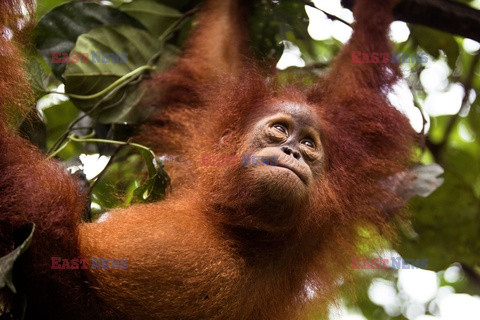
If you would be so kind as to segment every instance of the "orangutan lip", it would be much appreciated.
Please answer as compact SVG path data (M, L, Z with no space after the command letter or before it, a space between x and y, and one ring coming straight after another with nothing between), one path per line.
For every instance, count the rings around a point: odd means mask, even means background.
M299 179L305 184L307 184L304 177L300 174L297 169L289 165L282 163L277 163L279 164L275 165L274 166L289 170L296 174Z

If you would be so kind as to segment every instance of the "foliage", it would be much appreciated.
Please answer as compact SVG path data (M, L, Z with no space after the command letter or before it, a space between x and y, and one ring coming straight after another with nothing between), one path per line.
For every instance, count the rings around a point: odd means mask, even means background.
M4 313L9 314L16 319L23 319L26 306L26 298L23 292L18 292L14 284L14 267L15 263L24 253L27 250L31 243L35 228L34 223L28 224L16 231L15 240L16 245L15 249L6 255L0 258L0 318Z

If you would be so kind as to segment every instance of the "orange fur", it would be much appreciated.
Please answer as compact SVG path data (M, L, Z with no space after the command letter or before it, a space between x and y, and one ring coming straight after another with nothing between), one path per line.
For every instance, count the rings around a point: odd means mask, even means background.
M88 319L101 312L100 318L151 319L290 319L305 318L305 309L313 303L321 305L332 301L335 284L339 277L349 275L349 259L354 253L357 225L372 224L383 230L388 230L388 218L381 209L383 202L400 200L378 182L408 166L414 135L407 119L388 104L385 94L400 74L395 65L351 64L351 50L390 52L386 29L391 20L389 3L379 0L358 0L355 9L356 22L352 39L343 49L327 77L311 88L302 85L281 87L265 80L266 75L246 59L243 18L246 11L239 0L208 0L196 28L178 65L170 71L151 80L149 85L157 94L148 101L164 108L145 129L152 138L138 137L154 145L159 152L170 152L186 161L176 165L178 186L170 198L163 202L113 211L104 223L78 224L83 202L73 181L55 163L44 161L39 153L25 142L7 132L3 122L0 143L5 152L0 155L1 239L7 241L10 233L2 233L6 226L12 230L28 220L38 223L38 232L24 266L29 272L22 275L36 287L28 291L33 301L29 316L52 319L69 318ZM266 188L245 177L240 167L205 167L201 165L201 154L240 156L247 136L258 119L271 114L276 104L284 102L299 104L321 123L320 134L325 153L325 161L321 176L312 185L309 197L300 202L286 201L280 204L259 196ZM46 262L53 256L72 257L99 257L128 260L128 270L64 270L62 277L48 269ZM52 286L58 294L59 308L52 308L38 293ZM72 286L77 301L66 302L72 295L64 296ZM2 75L0 84L2 89L12 84ZM1 72L14 72L11 66L1 65ZM16 101L18 95L6 96L6 101Z

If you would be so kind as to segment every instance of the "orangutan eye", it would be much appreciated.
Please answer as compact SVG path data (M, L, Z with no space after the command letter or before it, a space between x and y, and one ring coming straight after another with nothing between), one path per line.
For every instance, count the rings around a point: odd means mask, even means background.
M311 148L315 148L315 143L310 139L303 139L301 142L301 144L303 144L308 147Z
M287 128L284 125L280 124L274 124L273 127L274 128L279 131L285 134L285 135L289 135L288 134Z

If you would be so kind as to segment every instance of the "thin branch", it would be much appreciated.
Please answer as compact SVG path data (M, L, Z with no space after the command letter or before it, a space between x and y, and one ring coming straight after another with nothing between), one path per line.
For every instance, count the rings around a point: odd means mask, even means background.
M461 263L460 265L467 276L476 286L480 287L480 275L475 269L468 265L464 263Z
M138 79L142 77L144 71L155 69L153 65L157 58L163 53L162 49L151 58L147 64L125 75L118 79L108 87L100 92L89 96L80 96L58 92L58 94L62 94L72 98L92 99L104 95L89 111L80 116L72 122L69 125L66 131L54 144L48 151L49 154L56 152L58 148L62 148L66 145L65 140L66 140L76 124L86 117L92 114L101 104L109 99L122 88ZM174 27L168 29L161 37L162 41L184 22L185 19L199 11L199 5L183 14L181 18L177 22L173 24ZM113 106L121 102L122 99L121 99L112 105Z
M308 64L305 66L300 68L309 70L314 69L324 69L330 66L330 64L329 63L321 62L316 62Z
M199 11L200 11L200 8L201 7L197 6L186 12L174 23L167 28L158 38L159 42L161 42L165 41L167 37L175 31L188 17L193 15Z
M426 126L428 122L424 112L417 99L415 94L413 94L413 101L414 107L418 109L421 115L422 119L422 129L420 133L419 132L420 140L420 146L422 150L422 152L424 152L426 147Z
M393 15L395 20L426 26L434 29L472 39L480 42L480 10L476 9L469 5L458 1L448 0L399 0L393 11ZM342 5L348 9L352 9L355 0L342 0Z
M100 99L92 108L83 114L79 116L74 120L70 123L66 131L65 131L48 151L47 153L51 155L53 153L58 154L58 148L63 148L65 145L65 141L68 137L75 125L85 118L89 116L95 112L101 104L110 99L116 94L123 88L127 86L131 83L136 81L136 78L142 77L144 75L141 73L136 76L131 78L127 81L122 82L115 88L114 88ZM111 105L106 107L105 109L109 108L112 106L116 105L123 100L125 95L125 91L122 98L115 102Z
M187 19L189 17L195 14L200 11L200 7L198 4L197 6L186 12L175 22L171 25L159 36L158 40L160 43L164 43L170 35L178 29ZM154 65L160 57L164 52L163 47L162 50L160 50L152 56L149 60L147 64L150 65Z
M411 82L408 82L408 85L413 97L413 101L414 107L418 109L421 115L422 119L422 129L420 133L419 134L420 146L423 154L424 151L427 146L426 127L426 126L428 122L425 113L418 100L416 95L416 91ZM418 71L414 72L418 74Z
M339 21L348 26L351 27L351 24L346 21L343 19L335 15L329 13L322 9L317 7L313 2L307 0L303 0L304 4L308 6L316 9L320 11L326 15L328 19L335 20Z
M118 153L125 145L120 145L118 146L117 146L111 155L109 160L103 170L93 178L92 179L93 181L90 186L88 192L89 197L97 183L103 176L106 172L110 165L113 163L114 159Z

